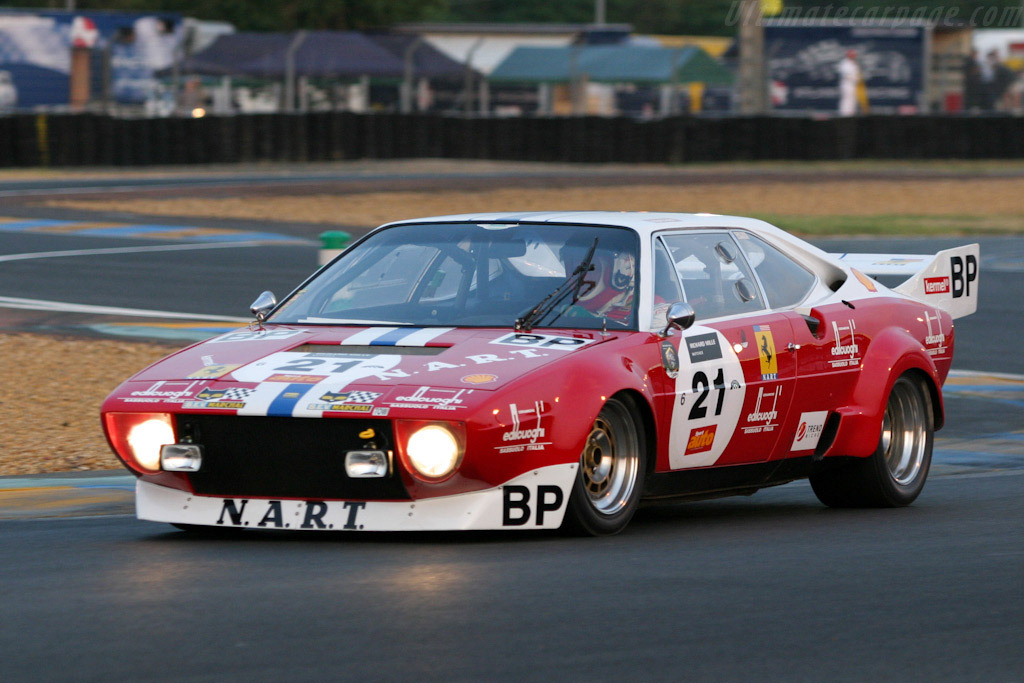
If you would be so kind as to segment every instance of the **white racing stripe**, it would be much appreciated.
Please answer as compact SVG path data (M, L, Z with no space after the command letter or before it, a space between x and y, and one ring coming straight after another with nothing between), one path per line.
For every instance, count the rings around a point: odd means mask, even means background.
M210 320L215 321L248 323L250 319L236 317L128 308L101 306L9 297L0 296L0 308L6 308L74 313L154 318L165 318L189 320Z

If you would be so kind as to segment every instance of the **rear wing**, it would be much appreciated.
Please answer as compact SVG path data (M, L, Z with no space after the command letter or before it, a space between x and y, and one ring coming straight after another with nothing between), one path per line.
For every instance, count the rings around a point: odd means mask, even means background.
M909 276L906 280L893 290L946 310L954 319L974 313L977 308L979 265L979 244L968 245L941 251L933 256L925 255L847 253L831 255L842 263L873 277L886 276Z

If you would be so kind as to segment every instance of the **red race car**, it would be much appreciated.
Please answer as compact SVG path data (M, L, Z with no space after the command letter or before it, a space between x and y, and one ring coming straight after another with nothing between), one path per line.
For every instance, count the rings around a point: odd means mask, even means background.
M929 471L934 431L943 425L942 386L953 360L953 319L975 311L980 278L977 244L926 255L829 254L760 220L704 214L574 212L482 214L430 218L384 225L350 247L279 303L267 292L253 304L254 324L181 350L127 380L102 404L102 422L114 452L137 476L137 516L190 529L209 527L305 530L569 529L597 535L622 531L641 501L740 494L806 477L820 500L830 506L904 506L919 496ZM897 275L906 281L891 290L871 277Z

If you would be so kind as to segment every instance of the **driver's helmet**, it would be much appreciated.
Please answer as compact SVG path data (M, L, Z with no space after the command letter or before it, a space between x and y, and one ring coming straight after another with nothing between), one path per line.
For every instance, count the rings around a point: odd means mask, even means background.
M577 303L595 315L605 316L614 320L627 320L631 314L634 296L635 274L635 260L632 253L624 252L620 253L596 252L592 263L593 268L584 278L584 282L580 290Z

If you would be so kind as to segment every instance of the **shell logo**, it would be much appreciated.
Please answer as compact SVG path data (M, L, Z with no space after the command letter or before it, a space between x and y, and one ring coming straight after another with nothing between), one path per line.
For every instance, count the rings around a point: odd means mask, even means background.
M462 382L475 385L491 383L497 381L497 376L490 374L471 374L473 375L468 375L461 378Z

